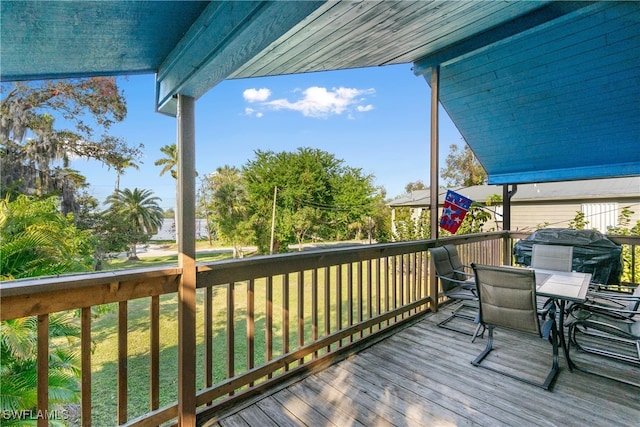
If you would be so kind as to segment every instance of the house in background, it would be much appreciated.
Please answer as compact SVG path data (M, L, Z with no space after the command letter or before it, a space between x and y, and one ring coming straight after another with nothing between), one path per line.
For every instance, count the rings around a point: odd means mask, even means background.
M605 234L609 228L618 226L618 218L624 207L634 212L631 217L632 225L640 219L640 177L628 177L609 179L542 183L538 184L520 184L511 200L511 230L529 231L542 227L567 227L579 211L584 213L588 228L596 229ZM411 209L411 216L414 220L420 217L423 211L429 209L430 199L429 189L414 191L397 198L387 204L392 210L392 230L396 232L396 209L406 207ZM466 188L451 189L476 202L486 203L493 196L502 197L502 185L480 185ZM486 230L502 230L502 205L486 207L492 214L492 220L485 225ZM439 196L440 215L447 189L441 189Z

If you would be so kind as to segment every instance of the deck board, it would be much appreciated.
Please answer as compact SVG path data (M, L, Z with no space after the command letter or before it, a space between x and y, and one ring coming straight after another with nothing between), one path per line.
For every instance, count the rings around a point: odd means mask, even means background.
M381 342L343 361L260 400L256 403L218 421L218 426L319 426L422 426L427 425L450 426L512 426L602 425L615 426L638 425L640 418L640 388L579 371L569 372L561 351L560 356L560 373L550 392L475 366L470 363L486 346L486 336L471 344L469 336L435 326L447 312L430 316ZM551 346L543 339L496 329L495 349L487 361L503 368L512 369L537 379L543 379L551 364ZM580 366L619 370L626 379L640 384L640 368L574 352L572 356Z

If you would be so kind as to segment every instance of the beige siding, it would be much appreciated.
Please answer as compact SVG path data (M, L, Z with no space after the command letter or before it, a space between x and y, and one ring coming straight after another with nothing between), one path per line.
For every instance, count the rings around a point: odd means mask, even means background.
M596 199L561 201L516 201L511 208L511 230L531 231L544 227L566 228L579 212L583 211L583 205L616 203L618 208L616 218L624 207L628 208L633 211L630 227L634 226L640 219L640 198L634 199L627 198L622 200ZM484 231L502 230L502 222L497 225L494 217L484 225ZM413 208L411 217L418 218L422 208ZM591 223L586 227L591 228L596 226L597 221L586 218ZM438 219L442 214L442 207L439 208ZM495 207L489 207L492 211Z
M531 230L539 228L543 226L564 228L576 217L577 213L581 211L581 203L564 203L558 202L553 204L527 203L520 203L512 205L511 230Z

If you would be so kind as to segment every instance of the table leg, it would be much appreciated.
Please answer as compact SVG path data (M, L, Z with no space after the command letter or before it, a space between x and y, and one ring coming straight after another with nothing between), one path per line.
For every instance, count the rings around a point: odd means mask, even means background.
M565 357L569 370L572 371L576 366L570 357L569 352L568 344L565 339L564 329L565 313L565 300L560 300L560 304L559 311L560 309L559 319L559 323L558 330L559 328L560 341Z

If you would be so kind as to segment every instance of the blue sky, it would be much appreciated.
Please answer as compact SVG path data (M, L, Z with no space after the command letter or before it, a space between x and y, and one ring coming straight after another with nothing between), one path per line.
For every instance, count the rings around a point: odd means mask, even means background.
M225 165L241 167L254 156L254 150L294 151L299 147L313 147L329 152L349 166L363 169L363 173L375 175L375 185L385 187L389 198L401 196L407 183L419 180L429 184L430 89L422 77L415 77L408 65L224 81L196 101L196 168L200 175L208 174ZM162 199L161 206L166 209L175 205L175 182L168 173L159 177L160 168L154 165L155 160L163 156L159 147L176 142L176 119L154 112L154 75L120 77L119 82L127 100L128 114L124 121L113 126L110 134L121 137L131 145L142 143L146 147L140 170L128 169L121 178L120 188L148 188ZM93 195L102 201L112 192L115 184L115 172L95 162L74 160L71 166L87 176ZM463 142L459 133L446 114L441 109L440 122L440 165L442 169L450 144L456 144L462 148Z

